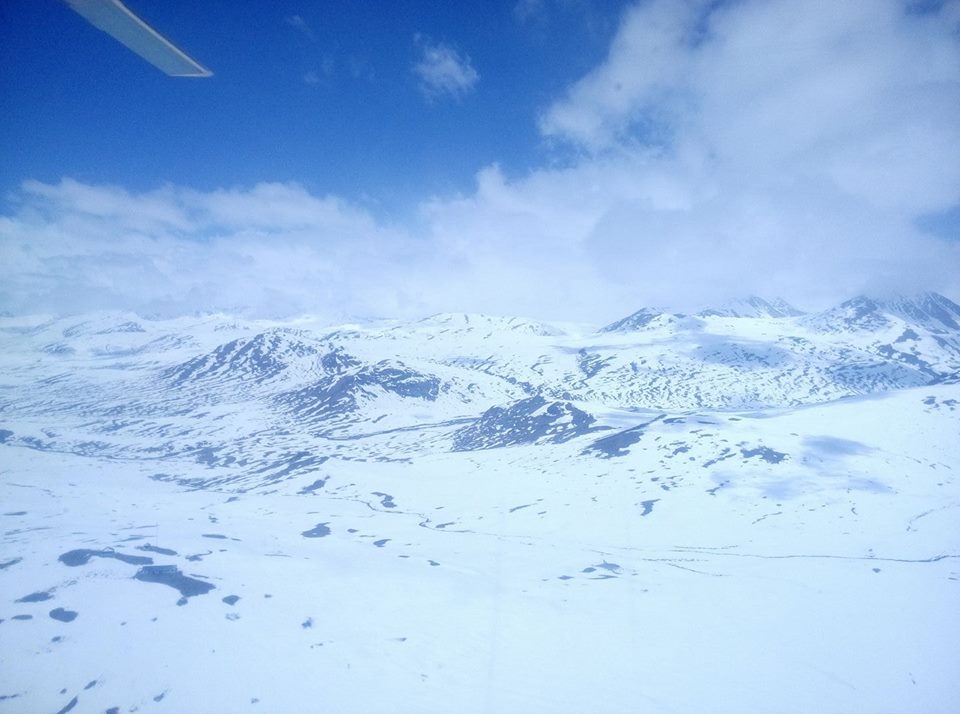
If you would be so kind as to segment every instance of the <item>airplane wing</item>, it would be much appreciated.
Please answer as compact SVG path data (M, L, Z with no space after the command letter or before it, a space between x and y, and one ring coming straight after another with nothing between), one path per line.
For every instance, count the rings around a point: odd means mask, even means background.
M210 77L212 73L188 56L133 13L119 0L64 0L70 7L97 28L105 32L150 63L168 75L187 77Z

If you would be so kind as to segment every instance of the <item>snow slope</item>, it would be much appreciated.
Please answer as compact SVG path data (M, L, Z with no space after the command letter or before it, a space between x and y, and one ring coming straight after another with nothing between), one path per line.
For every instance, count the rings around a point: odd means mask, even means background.
M0 712L204 711L721 712L953 712L960 699L957 605L960 585L960 331L950 324L960 312L940 295L910 299L861 299L815 315L746 315L708 308L694 317L659 314L602 330L475 315L439 315L420 322L329 326L303 319L279 324L213 315L159 322L119 313L66 318L1 318L0 368Z

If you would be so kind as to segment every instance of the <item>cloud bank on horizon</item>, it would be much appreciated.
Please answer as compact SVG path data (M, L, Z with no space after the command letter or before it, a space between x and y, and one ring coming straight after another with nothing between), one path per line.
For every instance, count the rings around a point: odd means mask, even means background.
M295 181L206 191L169 185L143 192L67 179L49 183L26 179L0 218L0 310L65 312L112 307L166 315L219 308L270 317L308 312L332 316L416 316L439 311L475 311L553 319L610 320L646 304L688 308L752 293L781 297L812 307L862 292L936 290L960 298L960 237L922 230L929 216L956 215L960 188L960 2L745 0L724 3L653 0L627 8L605 59L530 118L552 150L550 163L519 177L506 177L497 165L479 167L472 193L423 199L403 224L393 224L340 197L312 195ZM423 41L421 62L414 67L429 98L460 97L477 89L482 71L450 46Z

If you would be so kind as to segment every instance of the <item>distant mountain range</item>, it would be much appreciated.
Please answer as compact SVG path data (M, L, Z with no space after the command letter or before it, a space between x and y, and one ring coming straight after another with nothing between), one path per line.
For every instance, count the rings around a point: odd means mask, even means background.
M116 312L54 319L0 317L5 378L0 393L0 423L8 441L41 449L122 457L188 458L214 468L210 481L259 483L286 478L326 458L402 459L429 452L478 450L612 436L593 432L617 430L625 414L786 408L960 379L960 307L940 294L886 299L858 297L822 312L805 315L785 302L754 297L687 314L644 308L598 330L482 315L442 314L412 323L386 322L332 327L304 319L279 323L243 320L223 315L156 321ZM71 429L44 430L43 419L54 415Z

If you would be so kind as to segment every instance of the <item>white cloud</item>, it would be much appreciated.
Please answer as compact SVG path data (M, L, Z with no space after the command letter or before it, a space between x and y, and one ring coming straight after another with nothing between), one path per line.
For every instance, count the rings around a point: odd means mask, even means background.
M419 77L421 90L429 100L447 96L459 98L473 90L480 77L468 56L459 52L452 46L442 43L435 43L419 35L414 38L421 51L421 56L413 68L414 73Z
M634 123L643 119L648 125L669 124L678 120L689 91L686 85L694 54L688 48L690 30L705 2L672 2L668 0L655 0L638 5L626 14L611 46L607 60L570 88L566 97L549 108L539 120L544 135L568 139L592 150L607 148L622 141Z
M673 153L694 150L716 163L712 170L752 176L774 174L788 180L801 177L828 182L842 192L884 205L898 203L915 210L934 210L957 200L960 187L960 124L955 120L960 102L960 43L948 13L957 3L947 3L938 14L908 14L901 0L819 2L815 0L768 2L753 0L714 6L704 0L682 3L654 0L640 4L625 16L605 62L575 84L541 116L540 125L545 136L568 141L592 153L654 143Z
M180 313L203 309L241 309L260 316L312 312L324 315L362 314L382 310L402 312L408 307L397 302L403 290L390 275L406 261L410 238L396 230L377 225L367 214L333 197L314 197L296 184L260 184L251 188L202 192L170 186L137 195L116 187L84 185L70 179L54 185L27 181L18 195L16 212L0 219L0 300L8 309L70 311L122 306L146 312ZM378 285L378 289L366 289L365 279Z
M544 168L510 179L495 165L478 170L475 189L465 195L425 200L413 224L399 230L338 197L313 195L297 184L269 184L204 192L172 186L141 193L65 180L54 185L27 181L0 218L0 309L78 310L93 307L129 307L147 312L246 307L255 314L390 315L411 317L449 309L560 319L611 320L646 304L685 308L749 293L779 295L811 308L863 291L932 289L960 299L960 242L929 237L916 227L916 217L960 203L960 131L953 108L960 106L960 2L911 16L894 0L825 3L802 0L743 0L721 6L648 1L626 13L607 60L575 84L541 116L544 135L576 147L579 158L565 168Z
M641 197L612 202L585 245L596 265L619 285L642 279L646 286L635 292L670 294L669 282L697 295L748 289L816 296L887 285L907 290L925 286L956 290L960 248L919 234L914 225L918 215L950 208L960 202L960 49L957 1L918 14L897 0L871 2L800 0L774 2L754 0L723 4L654 0L636 5L625 16L605 61L573 86L539 118L543 134L583 151L580 167L611 164L629 168L623 186L667 180L684 206L662 210Z

